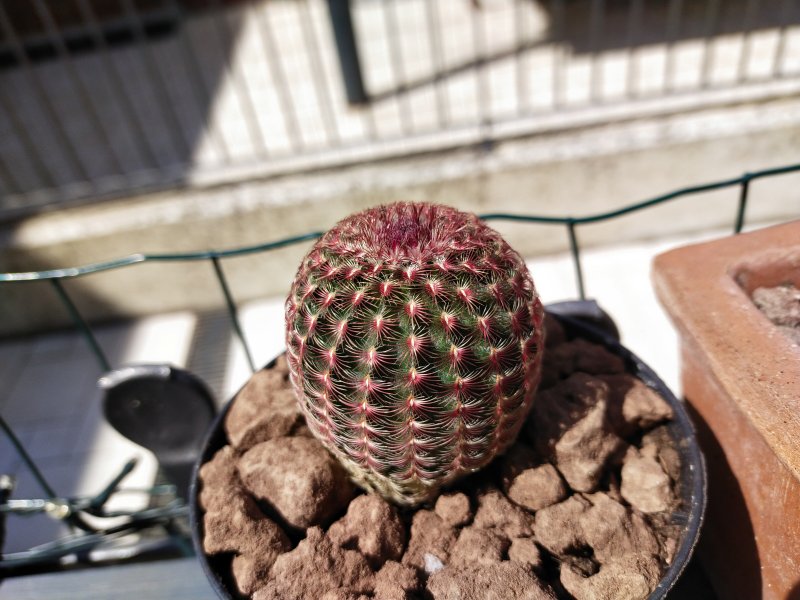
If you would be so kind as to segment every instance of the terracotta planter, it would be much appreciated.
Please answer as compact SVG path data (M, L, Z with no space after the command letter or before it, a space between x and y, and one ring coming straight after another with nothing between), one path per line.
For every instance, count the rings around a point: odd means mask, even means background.
M695 412L699 438L708 461L709 505L698 553L720 598L800 599L800 347L775 327L753 304L749 294L759 286L774 286L789 282L800 285L800 220L780 226L671 251L655 258L653 277L657 294L680 334L684 394Z

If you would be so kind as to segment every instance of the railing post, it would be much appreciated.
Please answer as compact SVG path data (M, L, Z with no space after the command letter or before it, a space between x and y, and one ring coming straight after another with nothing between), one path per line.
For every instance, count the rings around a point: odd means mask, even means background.
M572 218L567 221L568 232L569 234L570 249L575 271L577 287L580 300L586 300L584 281L580 257L580 251L575 228L576 224Z
M53 498L57 497L55 490L51 487L34 461L25 449L8 423L0 415L0 427L9 441L15 449L17 453L41 488L49 498Z
M255 373L256 370L254 361L250 349L243 332L238 316L238 312L220 262L219 257L212 255L211 260L218 283L223 293L230 320L235 333L241 344L251 372Z
M746 174L741 184L736 221L734 230L735 234L739 234L742 230L744 225L747 202L749 194L749 190L750 178L749 174Z
M76 306L65 290L59 278L49 279L62 303L69 313L73 321L90 347L103 371L105 372L111 369L110 363L93 333L88 323L79 312Z
M347 100L350 105L368 103L368 97L364 86L360 61L355 37L349 0L327 0L328 7L335 41L337 49L337 54L345 88Z

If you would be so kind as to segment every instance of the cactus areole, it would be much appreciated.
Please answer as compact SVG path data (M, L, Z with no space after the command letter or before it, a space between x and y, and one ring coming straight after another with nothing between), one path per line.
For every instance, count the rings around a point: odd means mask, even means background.
M524 261L497 233L473 215L446 206L417 203L398 203L370 209L342 220L316 243L302 262L286 303L286 337L292 384L312 433L342 462L357 483L401 505L415 505L434 498L442 486L483 467L513 443L531 407L540 372L543 335L543 309Z

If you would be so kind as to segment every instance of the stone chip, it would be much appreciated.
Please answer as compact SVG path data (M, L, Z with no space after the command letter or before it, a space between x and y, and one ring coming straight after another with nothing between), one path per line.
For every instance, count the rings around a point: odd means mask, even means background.
M304 437L282 437L263 442L251 448L239 459L238 468L241 480L254 497L271 505L290 526L300 529L329 522L332 517L343 510L355 495L355 489L342 466L316 439Z
M555 600L556 596L550 587L539 579L527 566L520 563L506 561L499 564L483 565L474 563L450 566L432 575L427 582L427 589L432 600L453 600L457 599L470 600L500 599L507 600Z
M350 503L346 515L338 521L332 524L327 534L331 541L339 546L357 548L367 559L373 568L378 569L388 560L398 561L402 556L407 540L406 528L400 517L398 510L381 497L373 494L366 494L357 497Z

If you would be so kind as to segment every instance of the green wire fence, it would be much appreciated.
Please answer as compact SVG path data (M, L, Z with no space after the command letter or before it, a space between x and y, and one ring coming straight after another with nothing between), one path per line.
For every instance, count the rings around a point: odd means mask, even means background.
M211 250L187 253L153 254L134 254L118 259L75 267L30 272L0 273L0 285L29 281L49 280L61 302L92 351L102 369L107 372L111 367L106 355L97 340L90 325L65 289L62 280L125 267L146 262L173 262L208 261L212 264L216 278L222 292L234 332L243 348L251 370L256 371L250 348L240 324L235 301L231 293L222 265L223 259L264 252L319 238L323 232L316 231L271 242L225 250ZM579 226L607 221L687 196L736 186L740 188L733 231L738 234L744 226L751 181L800 171L800 164L784 166L745 173L738 177L683 188L611 211L581 217L532 215L504 213L490 213L479 216L484 220L525 222L566 227L579 295L581 299L585 298L584 276L581 266L581 253L577 231Z

